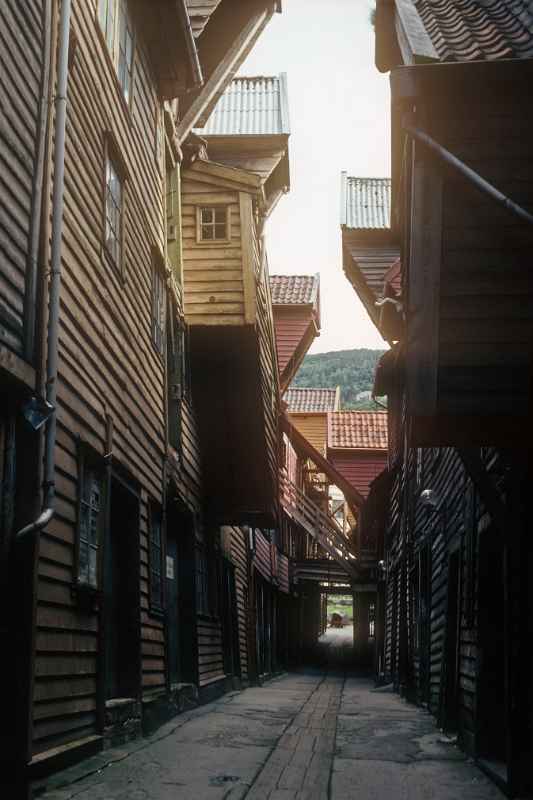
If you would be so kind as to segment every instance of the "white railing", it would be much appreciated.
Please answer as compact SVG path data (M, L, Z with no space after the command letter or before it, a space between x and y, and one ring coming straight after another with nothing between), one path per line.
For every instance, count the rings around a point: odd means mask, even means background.
M280 502L289 515L305 529L330 557L334 559L349 574L355 578L357 574L355 553L350 549L350 544L330 517L325 513L288 478L286 470L282 469L280 473Z

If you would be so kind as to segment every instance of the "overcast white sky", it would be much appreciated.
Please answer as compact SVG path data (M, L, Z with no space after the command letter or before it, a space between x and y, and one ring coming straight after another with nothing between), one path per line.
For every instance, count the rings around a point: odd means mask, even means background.
M280 202L274 211L267 230L270 273L321 273L322 332L310 352L321 352L359 347L382 348L386 346L368 317L342 270L340 225L339 220L341 169L352 175L381 177L390 175L389 78L378 73L374 65L373 30L369 20L371 0L283 0L283 14L275 14L240 71L242 75L287 73L291 124L290 150L291 172L291 191Z

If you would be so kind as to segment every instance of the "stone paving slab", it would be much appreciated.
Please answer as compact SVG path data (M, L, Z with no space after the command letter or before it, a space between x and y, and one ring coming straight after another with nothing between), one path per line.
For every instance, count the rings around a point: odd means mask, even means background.
M315 671L283 676L261 687L230 694L207 706L186 713L164 726L150 739L139 740L117 751L108 751L54 778L52 789L41 796L45 800L227 800L407 800L503 800L503 795L461 751L435 728L433 717L389 692L375 690L370 680Z

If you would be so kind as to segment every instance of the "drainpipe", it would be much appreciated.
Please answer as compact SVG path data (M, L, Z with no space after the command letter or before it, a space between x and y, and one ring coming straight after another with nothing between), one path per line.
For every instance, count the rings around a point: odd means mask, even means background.
M23 528L16 535L17 541L42 530L50 521L54 515L55 495L55 459L57 383L61 270L61 254L63 219L65 146L67 99L69 37L71 9L71 0L62 0L60 18L60 25L58 47L58 68L57 85L54 103L56 111L54 129L55 140L54 151L54 168L52 214L52 241L47 348L46 400L53 406L53 411L47 423L45 441L44 495L42 512L36 520Z

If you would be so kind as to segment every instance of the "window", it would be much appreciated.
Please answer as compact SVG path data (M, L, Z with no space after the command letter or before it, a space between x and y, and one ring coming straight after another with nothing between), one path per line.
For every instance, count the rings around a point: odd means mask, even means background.
M203 242L225 242L229 241L229 226L228 207L216 206L214 207L203 207L198 209L198 241Z
M164 350L165 323L166 313L166 290L165 279L161 269L154 263L153 272L152 314L152 338L155 349L163 356Z
M151 608L157 611L161 611L163 607L163 593L162 566L163 558L162 535L162 526L161 513L153 506L150 515L149 545L150 549L149 559L150 571L150 602Z
M161 107L157 104L156 108L155 119L155 159L159 170L163 173L164 161L164 149L165 139L164 118L164 114Z
M123 260L123 217L124 195L124 181L117 166L108 153L106 159L105 204L105 249L113 264L122 274Z
M98 20L107 45L108 50L116 70L119 83L126 101L129 105L131 95L133 71L133 26L129 12L127 0L98 0Z
M369 603L369 638L375 638L375 610L376 608L374 603Z
M197 608L197 613L208 615L210 610L209 607L209 584L208 563L206 551L204 547L199 547L196 551L196 586Z
M104 513L104 475L102 470L92 465L87 465L85 457L80 461L79 494L78 543L78 562L77 575L78 583L93 588L97 588L99 584L99 551L101 536L101 529Z
M180 450L181 444L181 401L188 393L188 360L186 355L187 347L186 329L184 323L179 319L175 310L174 310L167 326L167 371L168 401L168 426L169 442L176 450Z

